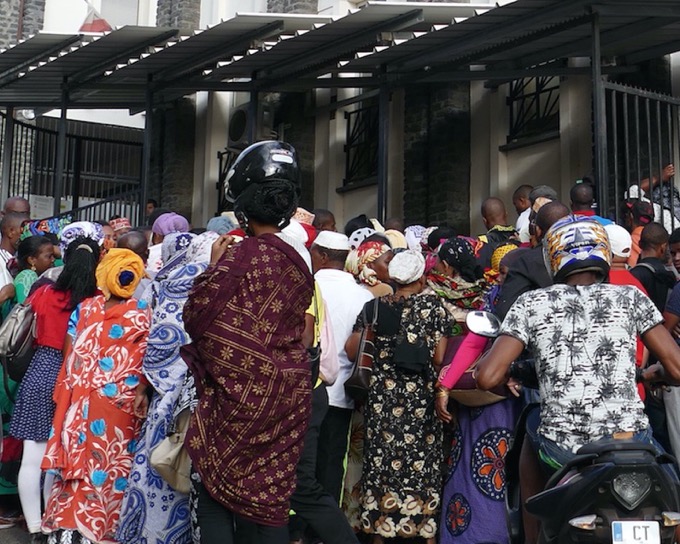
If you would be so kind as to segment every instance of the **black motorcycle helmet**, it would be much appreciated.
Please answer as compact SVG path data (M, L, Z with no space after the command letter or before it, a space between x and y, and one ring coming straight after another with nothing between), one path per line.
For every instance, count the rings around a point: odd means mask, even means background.
M284 228L288 224L297 207L300 193L299 167L295 149L288 143L277 141L262 141L248 147L239 156L227 173L225 192L226 199L234 204L234 211L242 228L248 232L250 219Z
M230 168L226 176L225 195L227 201L234 203L245 190L245 189L254 184L264 184L274 181L288 181L294 185L299 195L300 189L300 174L296 150L291 145L285 142L271 140L258 142L247 147L238 157Z

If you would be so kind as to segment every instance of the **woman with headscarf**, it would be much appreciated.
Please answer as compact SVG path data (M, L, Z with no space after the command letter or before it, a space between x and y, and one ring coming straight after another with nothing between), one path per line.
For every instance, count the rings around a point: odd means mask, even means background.
M197 530L196 540L205 544L234 542L235 532L243 523L252 524L261 544L288 544L289 501L295 486L296 467L301 454L311 406L312 377L310 360L302 342L306 312L312 301L313 284L309 254L300 241L282 232L297 209L299 189L299 171L295 150L284 142L266 141L254 144L245 150L233 164L228 175L227 197L233 201L235 212L248 237L235 245L229 236L222 237L213 246L212 266L197 279L182 312L185 329L194 342L182 348L182 355L195 379L198 403L191 417L185 443L193 464L192 520Z
M354 275L356 281L369 290L375 298L388 295L393 293L388 270L388 266L391 260L394 255L389 245L383 241L373 240L366 240L355 250L350 251L346 265L346 270Z
M489 405L472 408L449 401L449 392L488 345L488 339L471 332L463 332L461 341L448 365L441 371L438 382L435 403L438 417L445 423L453 425L447 450L447 473L445 478L440 527L440 544L477 544L481 542L507 543L509 539L505 517L505 478L504 463L520 406L517 399L512 396ZM496 286L501 285L505 275L503 269L517 251L515 243L496 248L491 259L492 269L486 279L494 285L484 296L475 299L469 306L494 311ZM465 269L471 274L476 268L467 257L467 248L448 240L441 248L440 259L446 259L462 274ZM449 411L449 406L455 405L455 418ZM476 291L468 285L462 285L470 293ZM463 279L469 282L476 274ZM462 331L466 330L463 321L460 325Z
M39 287L28 299L37 319L36 350L17 393L15 407L10 424L10 435L23 441L24 449L18 481L20 497L28 531L36 536L36 540L40 537L41 519L41 496L47 497L50 491L51 475L45 475L44 490L41 481L41 462L46 449L55 411L53 396L57 380L63 361L63 349L69 317L74 309L84 300L94 295L96 291L95 272L100 255L98 243L88 237L80 236L71 240L65 251L65 266L55 283Z
M104 233L101 224L84 221L66 224L59 235L59 253L64 256L67 248L73 240L80 237L84 237L96 242L101 253L104 242ZM45 284L51 284L55 282L64 269L64 266L57 266L56 265L43 273L33 285L31 289L35 290Z
M182 216L174 212L169 212L159 215L152 224L152 232L149 250L149 257L147 263L147 270L152 279L164 264L162 254L162 244L165 238L169 235L179 233L188 233L190 226L187 220Z
M189 341L182 318L183 309L195 278L206 270L210 261L212 245L219 237L215 232L207 232L194 238L191 242L184 257L185 264L176 268L159 285L157 300L153 312L147 347L143 363L143 371L153 390L146 421L143 426L134 455L134 461L122 505L118 539L123 543L153 542L157 544L189 544L192 540L188 496L173 489L150 465L150 454L170 431L178 414L188 407L187 380L187 365L180 356L180 348Z
M197 235L187 232L185 233L172 233L164 237L161 246L161 267L154 275L152 280L147 286L140 300L144 300L150 307L153 311L159 295L160 284L164 280L175 270L182 267L186 261L185 257L190 244Z
M66 356L55 391L56 409L52 432L43 461L43 469L55 472L55 479L43 519L42 530L47 533L62 533L50 537L51 542L115 543L121 503L127 483L137 438L148 404L146 392L147 382L142 373L142 359L146 348L149 325L149 314L144 304L131 297L144 272L144 266L140 257L128 249L111 248L97 267L97 281L102 293L82 302L71 315L65 348Z
M366 427L360 501L361 511L361 530L373 536L372 544L382 544L385 538L424 538L427 544L434 544L437 531L437 514L440 504L441 482L440 464L441 448L441 426L434 413L434 386L438 369L443 360L450 328L449 318L437 296L420 294L425 285L425 260L419 251L407 250L394 256L389 265L390 278L398 284L394 294L366 304L345 347L350 358L356 358L361 332L373 319L377 309L377 323L375 329L375 357L369 391L364 413Z

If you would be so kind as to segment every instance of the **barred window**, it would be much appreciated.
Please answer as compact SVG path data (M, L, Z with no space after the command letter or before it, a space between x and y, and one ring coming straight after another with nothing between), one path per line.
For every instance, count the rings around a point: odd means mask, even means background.
M345 151L346 163L344 185L377 180L379 120L379 108L377 102L363 102L358 109L344 113L347 121Z
M507 103L509 108L510 126L507 141L510 143L522 139L534 137L550 132L559 131L559 77L536 77L516 80L511 83Z

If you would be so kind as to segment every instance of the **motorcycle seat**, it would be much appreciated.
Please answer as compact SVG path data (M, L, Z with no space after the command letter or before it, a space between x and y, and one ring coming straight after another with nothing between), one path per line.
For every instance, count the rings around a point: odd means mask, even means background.
M657 452L654 446L650 444L632 440L601 439L587 444L581 447L576 453L577 456L586 455L601 455L605 453L616 451L646 451L656 456Z

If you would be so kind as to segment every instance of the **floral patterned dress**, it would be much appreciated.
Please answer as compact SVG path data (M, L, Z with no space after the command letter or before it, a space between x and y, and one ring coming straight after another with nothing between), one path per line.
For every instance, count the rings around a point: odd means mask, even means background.
M49 440L42 468L57 473L43 520L43 531L47 533L63 530L61 542L71 542L74 534L82 536L82 542L114 543L123 495L127 486L133 454L142 421L133 414L134 392L142 379L142 359L146 348L149 325L149 315L145 304L131 298L106 310L104 296L98 295L81 303L71 352L65 361L55 391L56 410L52 434Z
M447 313L435 295L415 295L404 299L391 296L381 298L378 310L378 322L375 339L376 355L370 389L365 410L365 441L360 502L362 531L389 538L398 536L404 538L434 538L437 532L437 518L440 506L441 479L440 462L442 451L442 429L434 411L434 387L436 375L433 365L428 364L422 374L407 373L400 371L393 361L394 349L400 334L413 344L417 338L424 340L431 358L439 341L451 327ZM384 333L380 311L387 313L390 309L402 316L398 335ZM363 330L364 324L363 312L357 320L355 331ZM366 306L372 310L373 302L369 301Z

